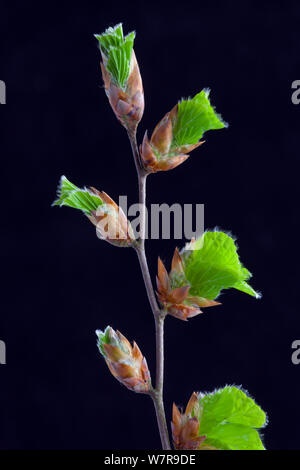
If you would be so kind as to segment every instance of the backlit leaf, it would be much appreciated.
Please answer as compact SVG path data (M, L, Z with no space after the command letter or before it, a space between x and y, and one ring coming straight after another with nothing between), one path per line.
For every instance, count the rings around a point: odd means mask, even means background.
M91 211L96 211L99 206L104 204L99 196L97 196L87 189L81 189L76 186L69 181L65 176L62 176L58 187L57 194L58 198L54 201L53 205L66 206L78 209L82 211L87 215L91 215Z
M204 394L199 394L199 407L195 408L196 412L192 414L198 417L200 423L199 434L207 436L203 444L208 444L223 450L263 450L264 448L257 430L266 425L266 415L264 412L246 392L235 386L227 386L222 389L217 390L212 393Z
M118 86L124 89L126 88L126 83L130 73L131 59L135 35L135 31L130 33L124 37L123 32L122 24L118 24L113 28L108 28L102 35L96 34L95 36L99 42L99 46L102 52L105 56L107 60L106 67L109 72Z
M228 124L222 120L221 116L215 112L214 108L210 103L208 89L204 89L191 99L183 100L178 103L178 114L173 129L173 139L171 148L194 144L198 142L206 131L214 129L220 129L228 126Z
M181 253L182 258L184 262L184 272L187 280L190 285L190 294L196 296L203 297L210 300L214 300L223 289L234 288L242 291L256 297L260 296L245 282L251 277L251 273L241 264L237 251L237 247L233 238L225 233L217 231L207 231L200 238L193 243L189 244Z

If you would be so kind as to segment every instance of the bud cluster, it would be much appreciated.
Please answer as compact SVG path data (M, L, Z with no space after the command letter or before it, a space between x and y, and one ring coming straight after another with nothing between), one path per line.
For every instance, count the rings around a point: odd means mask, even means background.
M187 405L184 413L181 413L175 404L173 402L173 413L171 427L172 429L173 443L176 450L216 450L214 447L205 445L206 436L200 436L199 433L200 423L197 416L201 415L201 410L199 406L197 394L194 391Z
M158 258L157 294L160 302L169 314L177 318L185 321L201 313L200 307L203 308L211 306L219 305L220 303L216 301L197 296L192 296L189 294L190 286L185 276L183 261L177 248L176 248L173 256L171 270L169 274L160 258Z
M147 132L145 133L142 145L140 147L141 158L144 166L149 172L167 171L176 167L185 161L190 156L186 154L204 143L203 141L190 145L183 145L177 146L173 139L174 127L177 121L178 107L177 103L174 108L164 116L164 118L157 124L149 141Z

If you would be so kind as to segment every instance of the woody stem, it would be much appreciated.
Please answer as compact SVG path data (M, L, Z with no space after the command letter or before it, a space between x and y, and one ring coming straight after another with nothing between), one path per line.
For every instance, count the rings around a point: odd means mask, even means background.
M159 307L155 295L149 271L145 249L146 210L146 182L147 174L142 165L140 158L136 140L136 132L128 132L137 172L139 185L140 235L139 241L135 249L137 253L149 302L151 306L155 321L156 349L156 386L151 390L150 395L153 401L155 408L162 446L163 450L171 450L169 437L165 414L163 399L164 362L164 325L165 313Z

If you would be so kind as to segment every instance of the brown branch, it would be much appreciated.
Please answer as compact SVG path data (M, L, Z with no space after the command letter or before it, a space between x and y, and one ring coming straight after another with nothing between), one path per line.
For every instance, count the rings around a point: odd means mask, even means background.
M136 132L128 132L128 136L130 141L133 154L138 177L139 186L140 234L139 242L135 248L137 253L149 302L151 306L155 321L156 351L156 387L150 392L155 408L162 446L164 450L171 450L164 408L163 397L164 363L164 325L165 313L159 308L154 291L149 271L145 249L146 193L146 182L147 174L142 165L139 154L136 138Z

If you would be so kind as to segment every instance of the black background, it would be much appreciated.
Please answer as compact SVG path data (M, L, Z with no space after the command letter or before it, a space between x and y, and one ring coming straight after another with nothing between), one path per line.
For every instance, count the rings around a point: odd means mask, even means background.
M291 1L203 2L94 2L44 3L1 1L0 79L7 83L7 105L0 108L1 190L1 296L0 337L7 345L7 365L0 366L0 449L152 449L160 446L153 406L149 398L131 393L112 378L97 350L94 330L110 324L138 343L146 357L154 377L154 331L152 318L135 253L129 249L118 249L98 240L92 225L76 211L51 207L59 177L64 173L78 186L93 185L115 197L127 194L129 205L137 201L136 174L126 134L113 115L103 91L99 65L100 55L93 34L122 21L126 32L136 29L135 49L143 78L146 106L138 134L140 141L145 130L152 131L159 119L183 96L190 96L205 87L210 87L212 102L230 125L227 130L207 133L205 145L192 153L190 159L174 171L150 176L148 180L148 203L205 203L205 228L220 227L237 235L242 262L254 273L252 285L264 294L259 301L236 291L228 291L220 297L223 305L185 323L170 317L166 322L166 355L165 404L169 423L172 401L184 405L193 390L209 391L226 384L242 384L269 414L269 425L264 431L264 442L268 449L298 449L300 367L291 363L291 343L300 336L297 275L298 234L298 136L300 108L291 103L291 82L299 78L300 5ZM168 265L175 246L184 242L161 240L146 243L153 280L159 254Z

